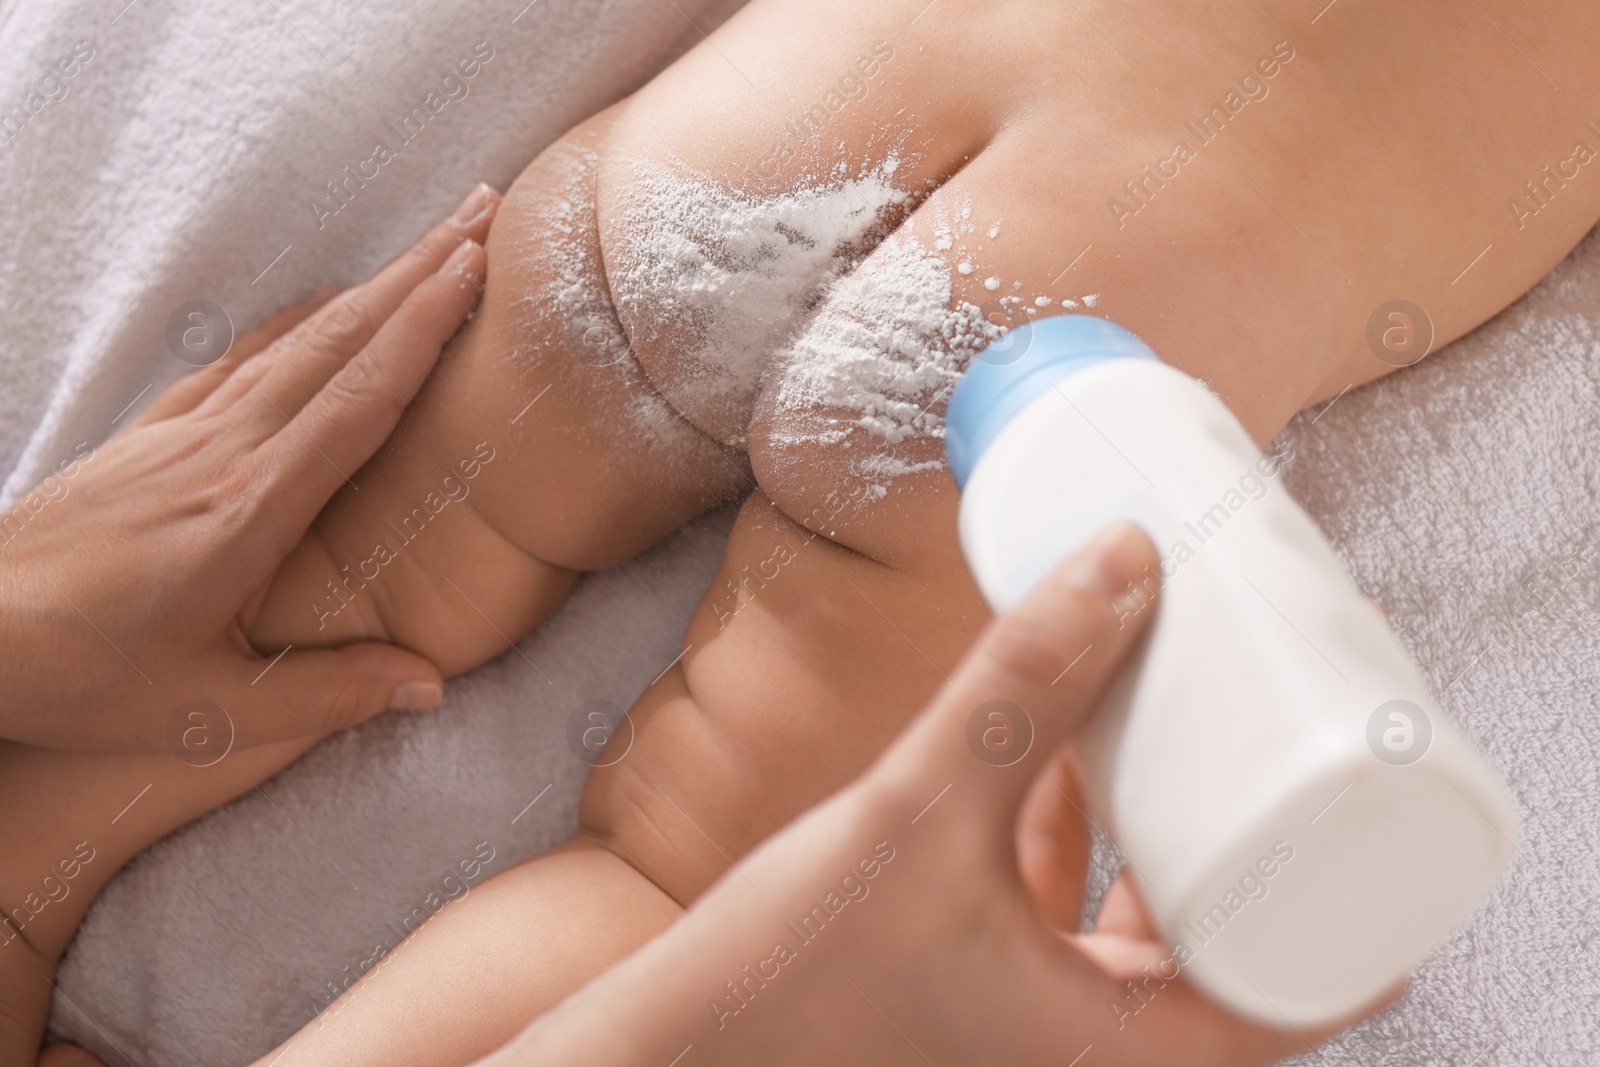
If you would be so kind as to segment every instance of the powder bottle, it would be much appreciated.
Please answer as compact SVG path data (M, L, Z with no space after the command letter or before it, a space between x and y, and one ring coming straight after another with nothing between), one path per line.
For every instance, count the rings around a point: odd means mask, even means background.
M1230 1009L1273 1027L1325 1023L1355 1011L1389 989L1465 919L1507 868L1517 824L1504 785L1435 705L1421 676L1380 614L1360 595L1321 533L1278 481L1282 455L1262 454L1227 408L1200 383L1163 363L1135 335L1097 316L1065 315L1037 320L1005 334L972 363L953 394L947 417L946 453L961 490L960 543L982 591L997 612L1014 606L1074 548L1114 519L1129 518L1148 532L1161 557L1160 570L1130 592L1125 611L1155 611L1148 633L1075 749L1079 777L1094 811L1127 857L1140 893L1173 953L1160 978L1182 974Z

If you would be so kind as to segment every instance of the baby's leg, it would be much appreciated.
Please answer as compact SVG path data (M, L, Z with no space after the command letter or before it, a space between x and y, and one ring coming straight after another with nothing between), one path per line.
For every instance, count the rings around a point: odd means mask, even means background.
M309 739L230 752L212 766L194 766L167 752L130 754L62 752L0 742L0 893L0 1064L31 1064L37 1053L49 1010L56 964L99 891L134 855L189 820L232 799L290 763L319 739Z
M681 913L679 905L611 852L580 839L497 874L437 914L296 1035L257 1062L260 1066L335 1065L342 1067L440 1067L471 1062L508 1042L524 1025L670 925Z
M428 656L448 675L496 656L540 621L568 593L578 573L628 559L697 515L732 498L750 484L745 460L697 432L659 396L634 358L606 286L595 212L596 151L609 120L603 115L563 139L526 169L504 199L486 244L489 264L483 300L385 446L330 504L269 589L250 638L261 649L375 638L392 640Z

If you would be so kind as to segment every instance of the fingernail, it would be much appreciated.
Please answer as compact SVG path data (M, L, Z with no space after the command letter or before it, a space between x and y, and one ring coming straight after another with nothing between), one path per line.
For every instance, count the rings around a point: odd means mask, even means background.
M465 273L465 266L478 247L477 243L471 240L462 241L438 270L439 274Z
M438 707L442 699L442 689L437 683L412 681L400 684L393 692L388 706L392 710L426 710Z
M451 216L451 221L463 227L479 220L492 203L494 192L492 188L485 183L480 182L473 188Z
M1088 541L1064 563L1059 574L1066 583L1096 594L1115 604L1120 603L1145 576L1148 554L1143 533L1132 523L1119 521L1101 531Z

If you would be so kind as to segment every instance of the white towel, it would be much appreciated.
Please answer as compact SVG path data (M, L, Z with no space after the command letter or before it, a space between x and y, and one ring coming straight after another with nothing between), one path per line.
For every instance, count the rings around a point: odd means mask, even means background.
M479 177L503 187L543 143L643 80L713 25L737 0L426 0L403 11L300 0L202 10L164 0L67 1L0 12L0 117L20 105L27 118L0 131L0 467L12 498L81 440L102 440L125 405L183 371L162 340L167 318L186 299L214 299L242 326L330 281L350 284L406 245ZM1338 544L1362 588L1379 599L1453 713L1511 782L1526 815L1522 854L1508 882L1474 922L1424 968L1403 1004L1304 1058L1307 1064L1520 1064L1600 1062L1593 928L1600 878L1594 615L1599 600L1600 384L1600 251L1593 238L1532 294L1462 343L1290 427L1299 453L1288 482ZM590 580L520 651L553 678L549 686L515 653L453 683L439 712L384 717L327 743L263 788L149 849L108 887L63 963L52 1029L115 1062L167 1067L245 1062L292 1032L418 908L456 888L444 878L489 845L496 870L569 834L583 770L564 744L565 717L589 698L626 703L672 658L691 605L713 569L729 524L726 513L696 524L647 559ZM447 103L322 230L313 205L392 123L437 89ZM443 96L443 74L482 41L494 50L459 100ZM72 64L80 40L94 55Z

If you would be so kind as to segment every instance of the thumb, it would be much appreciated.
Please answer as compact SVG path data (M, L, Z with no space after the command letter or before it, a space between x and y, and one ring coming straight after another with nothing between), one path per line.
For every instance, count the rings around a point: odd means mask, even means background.
M334 649L290 650L251 683L240 690L229 709L235 721L236 743L242 747L303 737L323 736L354 725L387 709L418 710L437 707L442 698L442 678L436 666L420 656L393 645L375 642L354 644Z
M1022 801L1053 752L1086 720L1154 613L1119 611L1136 583L1145 601L1153 591L1144 580L1157 572L1158 558L1148 538L1134 525L1122 521L1101 532L1064 561L1018 607L994 619L903 743L915 750L901 766L926 768L951 783L960 781L969 801L985 808L997 824L1013 827Z

